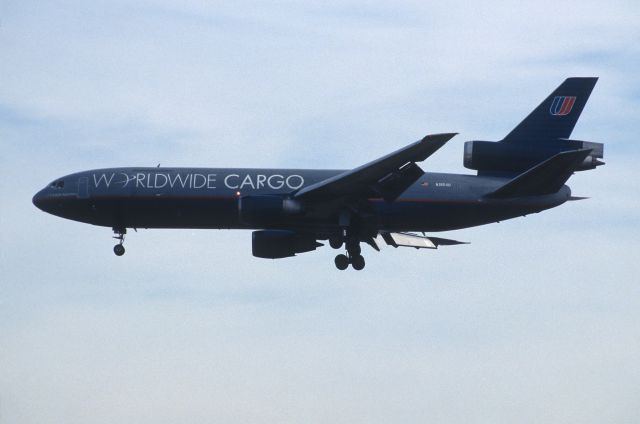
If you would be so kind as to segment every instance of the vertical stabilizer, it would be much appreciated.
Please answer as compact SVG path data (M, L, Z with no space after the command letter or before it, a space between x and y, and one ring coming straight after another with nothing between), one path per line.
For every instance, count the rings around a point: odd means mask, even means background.
M549 141L555 139L565 139L569 138L586 103L598 79L597 77L569 77L503 139L502 142L517 143L528 143L534 140L540 140Z

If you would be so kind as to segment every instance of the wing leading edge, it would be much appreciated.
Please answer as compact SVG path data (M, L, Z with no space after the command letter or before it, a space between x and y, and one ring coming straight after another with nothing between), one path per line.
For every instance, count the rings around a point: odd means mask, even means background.
M379 196L388 201L392 201L424 174L416 162L424 161L458 133L432 134L401 149L366 164L306 187L295 193L293 197L300 200L309 201L324 200L344 196Z

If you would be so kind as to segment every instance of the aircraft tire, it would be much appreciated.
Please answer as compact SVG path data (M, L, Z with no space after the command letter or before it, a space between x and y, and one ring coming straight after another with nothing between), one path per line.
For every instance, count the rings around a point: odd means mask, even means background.
M349 265L349 260L346 255L342 254L340 254L336 256L334 260L336 268L340 270L346 270Z
M338 249L342 247L343 243L343 242L342 238L338 237L330 237L329 239L329 243L332 248L334 249Z
M116 245L115 245L113 249L116 256L120 256L124 255L125 251L124 245L118 244Z
M365 261L362 255L356 255L351 258L351 263L353 268L358 271L364 269L365 265Z

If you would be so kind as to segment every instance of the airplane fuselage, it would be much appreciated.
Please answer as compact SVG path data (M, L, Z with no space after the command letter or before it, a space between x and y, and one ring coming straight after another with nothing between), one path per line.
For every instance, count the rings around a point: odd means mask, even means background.
M214 229L303 228L329 234L338 228L337 220L332 217L315 218L312 210L257 225L242 220L239 210L242 197L260 195L287 196L305 187L344 172L340 170L201 168L158 168L114 168L84 171L60 178L35 195L34 202L39 208L58 216L95 225L117 228L191 228ZM488 199L483 196L495 190L510 179L504 178L441 173L426 173L391 203L376 197L367 199L367 207L371 212L370 223L381 231L441 231L458 229L490 223L541 211L564 203L570 196L570 189L566 186L556 193L542 196L501 199Z

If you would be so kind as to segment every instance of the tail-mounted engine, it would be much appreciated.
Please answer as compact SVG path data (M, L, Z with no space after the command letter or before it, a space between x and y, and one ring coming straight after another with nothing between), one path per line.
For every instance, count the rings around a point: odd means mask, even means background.
M603 144L583 141L563 139L557 139L549 142L517 143L507 142L471 141L465 142L464 153L464 167L482 172L496 172L521 173L563 151L586 149L593 149L576 171L580 171L593 169L605 163L598 160L603 158Z

